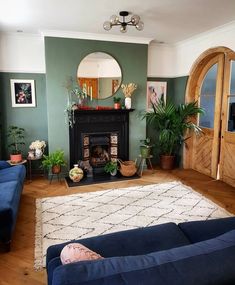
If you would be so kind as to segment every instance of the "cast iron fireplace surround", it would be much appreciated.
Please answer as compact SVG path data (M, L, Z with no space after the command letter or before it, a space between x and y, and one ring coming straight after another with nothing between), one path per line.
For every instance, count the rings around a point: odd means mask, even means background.
M108 133L113 134L117 134L118 138L117 151L117 157L123 160L129 160L129 112L135 111L132 109L124 109L117 110L114 109L110 110L76 110L74 114L75 122L74 126L70 129L69 137L70 139L70 168L79 161L84 159L84 141L83 143L84 136L95 135L104 135Z

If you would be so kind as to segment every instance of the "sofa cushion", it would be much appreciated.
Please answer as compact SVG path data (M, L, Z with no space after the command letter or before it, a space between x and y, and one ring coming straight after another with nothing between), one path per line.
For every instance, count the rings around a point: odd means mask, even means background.
M205 240L210 239L235 229L235 217L227 217L229 218L211 219L213 220L201 221L197 221L187 222L181 223L178 225L192 243L194 243Z
M10 181L17 180L23 184L25 177L26 172L25 167L24 165L16 165L18 166L14 166L7 168L1 169L0 172L0 183L2 182L6 182Z
M140 256L132 256L109 258L95 261L79 262L57 267L54 272L53 281L53 285L83 285L87 284L92 285L122 285L126 284L131 285L139 285L143 284L154 285L189 285L228 284L235 284L235 272L234 268L235 260L235 229L225 234L213 239L164 251L156 252Z
M134 255L138 255L171 248L188 244L190 244L189 240L185 236L175 223L167 223L165 224L157 225L148 227L129 230L83 239L77 241L92 250L99 253L103 257L121 256ZM59 256L64 246L71 242L67 242L62 244L54 245L48 248L47 253L47 263L52 259Z
M104 258L97 253L91 250L83 245L79 243L71 243L67 245L62 249L60 256L62 264L68 264L74 262L86 260L94 260Z

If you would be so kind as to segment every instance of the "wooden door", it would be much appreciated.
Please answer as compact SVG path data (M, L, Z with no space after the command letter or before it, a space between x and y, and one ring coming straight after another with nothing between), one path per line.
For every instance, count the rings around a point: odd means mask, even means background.
M94 99L98 99L98 79L96 78L83 78L79 77L78 79L80 87L86 92L89 97L90 95L91 100Z
M235 52L228 54L225 60L224 84L223 93L222 117L221 142L221 150L220 165L219 170L220 179L231 185L235 188Z
M217 173L220 151L220 139L221 117L221 112L223 84L223 77L224 55L222 54L214 57L205 65L198 79L195 99L198 100L200 106L206 110L206 114L199 116L198 123L204 133L199 137L194 136L193 141L192 168L202 173L217 179Z

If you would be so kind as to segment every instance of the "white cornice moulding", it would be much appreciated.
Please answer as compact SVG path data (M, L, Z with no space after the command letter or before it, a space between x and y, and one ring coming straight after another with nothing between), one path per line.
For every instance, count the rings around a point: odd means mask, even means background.
M233 21L228 23L207 31L196 35L182 41L180 41L174 44L171 45L174 47L180 47L189 45L194 42L198 40L200 40L200 41L208 38L212 36L213 35L215 35L227 32L233 30L235 30L235 21Z
M3 73L23 73L28 74L26 73L37 74L46 74L46 70L21 70L5 69L0 69L0 72Z
M190 75L188 74L180 74L172 75L172 74L168 76L166 74L162 75L158 74L159 75L147 75L148 78L160 78L164 79L164 78L168 79L172 79L180 77L185 77Z
M147 45L153 40L152 38L136 37L118 35L108 34L100 34L90 33L76 32L68 31L48 30L41 30L41 34L45 37L52 37L67 38L82 39L93 40L104 41L119 42L134 43L143 44L147 44Z

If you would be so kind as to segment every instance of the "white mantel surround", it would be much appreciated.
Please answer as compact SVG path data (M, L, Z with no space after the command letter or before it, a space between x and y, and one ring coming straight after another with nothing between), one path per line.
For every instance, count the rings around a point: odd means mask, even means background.
M200 54L210 48L218 46L225 46L235 51L235 21L191 38L173 45L151 43L149 44L148 63L148 77L161 77L168 78L184 76L188 75L193 64ZM46 73L45 65L44 42L44 37L39 34L13 33L2 33L0 36L0 72L34 73Z

